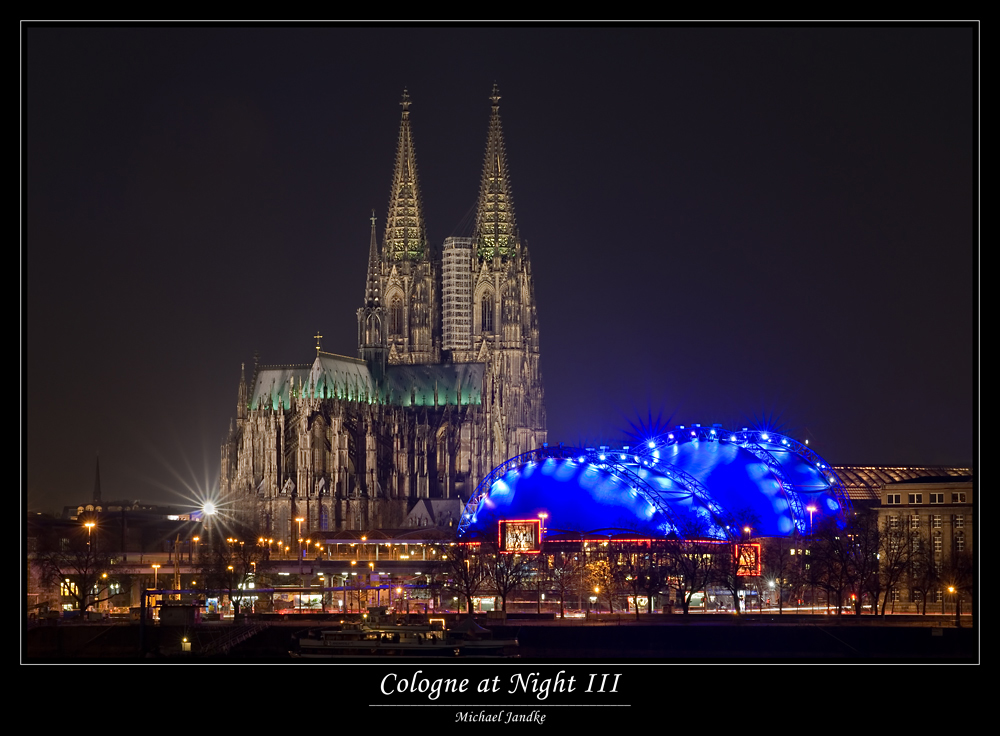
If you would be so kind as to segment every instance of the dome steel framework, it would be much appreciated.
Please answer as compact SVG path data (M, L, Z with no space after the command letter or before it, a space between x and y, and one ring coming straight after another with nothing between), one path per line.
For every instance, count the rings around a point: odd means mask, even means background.
M458 529L459 537L475 536L502 518L523 518L545 514L549 531L580 533L637 532L649 537L692 535L733 540L739 537L741 519L756 518L755 536L783 536L811 531L814 520L832 516L841 523L851 504L841 480L828 463L808 446L776 432L755 429L727 430L720 425L677 427L633 447L597 448L542 447L509 459L492 470L482 481L465 508Z

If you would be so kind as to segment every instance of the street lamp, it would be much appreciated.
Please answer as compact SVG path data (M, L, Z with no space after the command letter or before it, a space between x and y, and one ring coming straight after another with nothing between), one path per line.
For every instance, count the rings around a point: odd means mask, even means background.
M302 563L302 524L305 518L301 517L296 517L295 521L298 523L298 543L297 554L299 559L300 565L300 576L303 572ZM300 598L301 601L301 595Z
M810 515L810 525L809 530L811 535L813 529L813 515L817 509L815 505L809 505L806 509Z
M158 569L160 568L160 564L154 563L151 565L154 571L154 589L158 589ZM154 604L156 600L156 595L154 593Z

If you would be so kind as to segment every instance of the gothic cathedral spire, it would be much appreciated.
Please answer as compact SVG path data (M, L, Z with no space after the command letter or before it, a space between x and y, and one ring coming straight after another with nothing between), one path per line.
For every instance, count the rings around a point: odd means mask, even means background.
M479 260L491 260L495 256L505 259L514 252L517 235L511 186L499 113L500 97L496 83L490 97L492 107L476 222L476 249Z
M390 261L421 260L427 258L426 235L417 176L417 168L409 117L410 98L405 88L400 105L403 109L383 247L385 259Z
M371 218L371 227L368 269L363 307L358 310L359 357L369 363L377 384L380 382L384 371L386 356L384 333L384 311L381 301L382 288L381 283L382 275L376 240L375 215L373 210Z
M371 228L369 258L364 301L364 308L373 309L381 306L381 282L380 264L376 239L376 230L375 226L376 218L373 209L371 219Z

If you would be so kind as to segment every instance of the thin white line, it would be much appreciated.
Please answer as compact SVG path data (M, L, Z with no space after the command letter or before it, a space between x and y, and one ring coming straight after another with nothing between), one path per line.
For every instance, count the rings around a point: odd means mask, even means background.
M499 705L495 704L369 704L368 707L437 707L460 708L508 708L523 707L527 708L554 707L572 707L576 708L597 707L631 707L630 704L582 704L578 705L570 704L553 704L538 703L525 705L519 704L503 704Z

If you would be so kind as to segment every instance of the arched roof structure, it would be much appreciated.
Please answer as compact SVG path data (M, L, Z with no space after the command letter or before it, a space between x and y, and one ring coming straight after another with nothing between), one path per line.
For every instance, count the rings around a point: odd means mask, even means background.
M740 527L752 519L754 536L789 536L796 531L805 533L827 516L841 520L850 502L838 475L819 455L790 437L762 430L725 430L719 425L676 428L633 447L614 449L542 448L517 456L496 467L483 481L464 510L458 536L470 538L494 529L498 520L536 518L544 513L547 533L608 534L627 532L653 538L670 536L727 539L738 537Z

